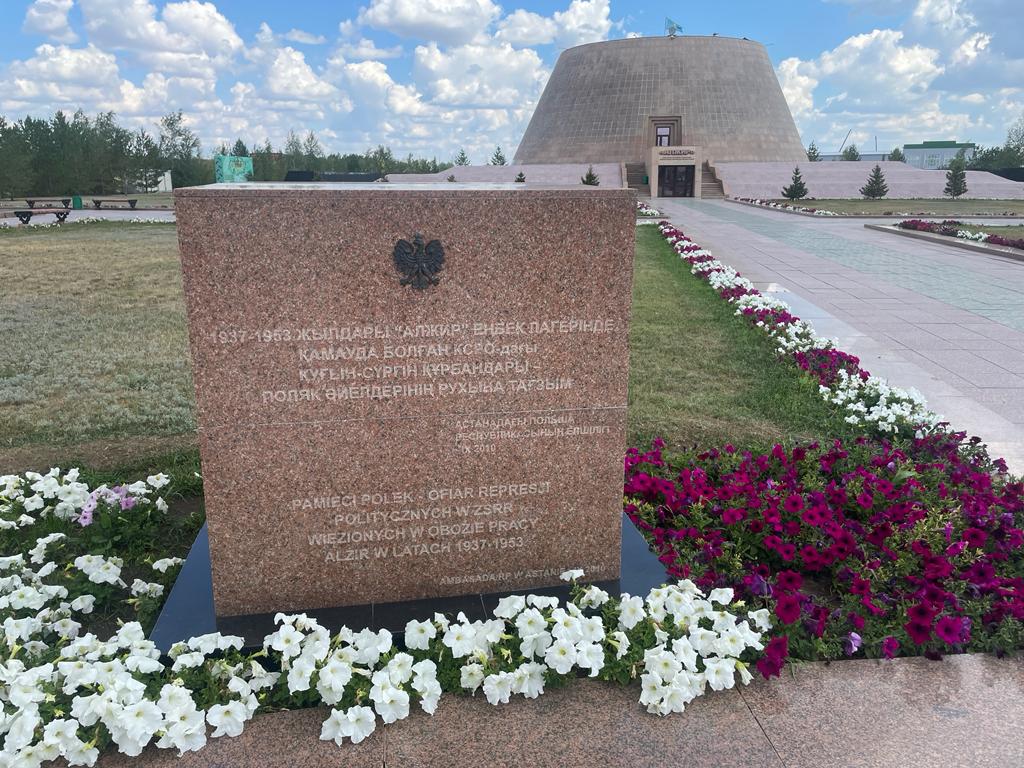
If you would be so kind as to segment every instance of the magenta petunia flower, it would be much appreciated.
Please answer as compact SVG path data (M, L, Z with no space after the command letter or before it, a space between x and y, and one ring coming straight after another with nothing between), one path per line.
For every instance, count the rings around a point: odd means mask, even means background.
M924 603L918 603L908 608L907 613L908 619L912 622L920 624L930 624L933 619L938 612L938 610Z
M723 522L728 525L732 525L738 523L744 519L745 515L742 509L734 508L728 508L723 511L722 516Z
M903 625L908 634L913 642L919 645L926 643L931 639L931 625L910 621Z
M801 575L791 570L785 570L779 572L776 577L776 585L781 589L785 591L792 591L799 590L803 583L803 579Z
M800 618L801 612L801 604L799 599L796 595L790 594L785 594L779 597L775 607L775 613L784 624L791 624L795 622Z
M882 653L886 659L890 659L894 658L899 649L899 642L896 638L889 636L882 641L881 647Z
M943 616L935 623L935 635L948 644L953 645L964 642L965 627L963 618L950 616Z
M982 548L987 540L988 535L984 530L974 527L970 527L965 529L962 535L962 539L969 547L976 548Z
M796 514L802 510L804 506L804 501L802 496L798 494L792 494L785 499L783 506L786 511L792 514Z

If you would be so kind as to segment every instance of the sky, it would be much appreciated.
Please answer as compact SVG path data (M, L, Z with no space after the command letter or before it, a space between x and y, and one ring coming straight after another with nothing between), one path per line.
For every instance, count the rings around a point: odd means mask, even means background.
M10 119L51 115L55 110L114 111L122 123L155 131L159 116L181 108L208 153L240 137L250 146L268 139L278 149L289 132L315 131L326 151L359 152L382 143L397 153L449 159L463 146L475 163L483 163L497 144L511 157L561 50L599 40L664 34L666 16L680 25L683 34L748 37L765 43L805 145L813 140L823 152L837 151L847 132L863 151L928 140L954 139L1001 145L1008 127L1024 112L1024 0L728 0L636 3L619 0L512 0L500 6L495 0L365 0L361 2L250 0L3 0L4 23L0 27L0 113Z

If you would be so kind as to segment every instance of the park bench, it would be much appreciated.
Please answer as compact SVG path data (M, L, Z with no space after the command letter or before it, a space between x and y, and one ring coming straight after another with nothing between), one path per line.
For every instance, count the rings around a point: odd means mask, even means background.
M28 224L33 215L48 214L55 214L58 223L63 223L68 217L70 210L66 208L33 208L31 209L14 211L16 217L20 220L22 224Z
M96 209L100 209L103 203L123 202L127 202L130 208L134 210L137 203L137 198L131 198L111 197L109 198L92 198L93 205Z
M54 205L59 202L65 209L69 208L71 204L71 198L26 198L26 203L30 209L34 209L37 203L42 204L48 203Z

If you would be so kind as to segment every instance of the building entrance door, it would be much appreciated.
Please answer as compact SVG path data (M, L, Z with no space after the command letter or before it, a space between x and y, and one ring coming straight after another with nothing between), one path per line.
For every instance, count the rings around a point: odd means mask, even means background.
M661 165L658 169L658 197L694 197L694 173L695 167L691 165Z

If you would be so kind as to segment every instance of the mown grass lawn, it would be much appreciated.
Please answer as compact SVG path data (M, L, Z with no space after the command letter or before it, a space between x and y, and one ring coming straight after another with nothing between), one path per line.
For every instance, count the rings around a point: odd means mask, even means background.
M34 446L40 448L39 465L60 459L60 447L92 443L105 446L139 438L156 452L166 449L157 438L194 433L195 423L182 290L175 227L165 224L96 223L0 232L0 281L5 287L0 300L0 336L5 342L0 364L0 470L23 469L3 457Z
M890 198L878 200L854 199L809 199L797 201L797 205L843 213L883 214L918 213L954 218L958 216L966 216L984 214L1003 214L1010 213L1024 217L1024 200L974 199L904 199ZM778 198L775 202L789 204L793 201Z
M96 480L131 479L160 469L189 479L198 467L192 388L175 228L169 225L106 223L0 233L0 277L8 287L0 301L0 330L8 345L0 367L0 472L80 464L92 468ZM780 365L764 336L733 315L729 306L682 264L652 226L637 228L629 412L629 440L640 446L661 435L676 449L731 443L746 446L840 434L844 425L818 396L813 385L786 365Z
M733 309L681 262L653 225L638 227L634 280L629 403L629 432L631 444L643 445L660 435L674 448L709 447L732 443L742 447L844 434L846 425L818 395L816 386L790 366L779 362L765 335L734 314Z

